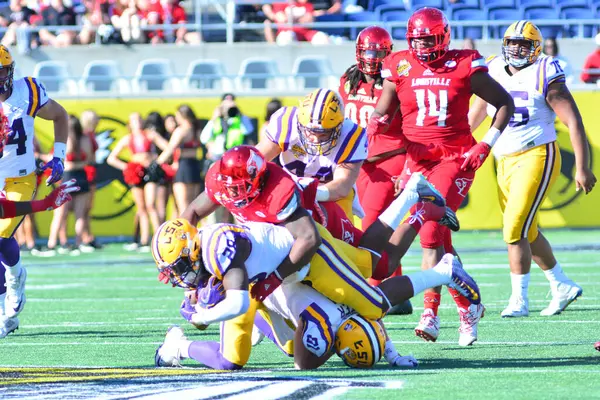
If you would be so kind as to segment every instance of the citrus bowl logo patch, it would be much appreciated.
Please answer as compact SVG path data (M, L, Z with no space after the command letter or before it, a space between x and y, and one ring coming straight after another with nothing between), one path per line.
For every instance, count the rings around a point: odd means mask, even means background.
M397 73L398 75L402 75L406 77L408 76L409 72L412 67L409 62L408 60L403 59L398 63L397 68Z

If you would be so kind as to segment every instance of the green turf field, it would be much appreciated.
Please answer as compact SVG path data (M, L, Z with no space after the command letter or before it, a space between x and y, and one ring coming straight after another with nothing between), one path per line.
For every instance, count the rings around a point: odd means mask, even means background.
M583 297L560 316L542 318L538 313L549 302L547 282L539 269L533 270L530 288L530 318L504 321L499 315L511 293L506 256L499 233L460 233L455 241L466 268L479 281L487 311L480 325L479 341L470 348L458 347L458 316L449 296L443 297L441 309L442 329L438 343L426 343L415 337L413 331L422 308L422 295L414 299L415 315L385 318L386 326L401 353L412 353L421 362L417 370L392 370L383 361L373 370L350 370L336 356L318 371L308 373L294 372L292 362L267 341L254 348L249 364L241 372L232 374L203 369L187 361L184 369L153 369L154 353L170 324L181 324L192 339L218 340L216 327L203 332L187 327L177 312L183 292L160 283L150 255L123 252L120 245L111 245L91 255L38 258L23 256L29 275L27 285L28 301L17 332L0 341L0 398L132 398L215 399L234 398L259 400L279 398L300 399L334 397L356 399L438 398L483 399L600 398L600 353L593 349L593 343L600 340L600 260L596 246L600 246L600 231L551 231L546 234L557 249L557 256L569 276L584 287ZM420 253L415 249L403 261L408 274L420 263Z

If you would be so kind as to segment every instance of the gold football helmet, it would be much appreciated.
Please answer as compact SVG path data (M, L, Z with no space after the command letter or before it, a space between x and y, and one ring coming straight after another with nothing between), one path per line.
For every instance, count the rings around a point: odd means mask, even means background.
M507 28L503 38L502 55L507 63L516 68L522 68L532 64L537 60L542 50L542 46L543 38L541 32L536 25L529 21L522 20L514 23ZM523 41L529 45L525 46L514 41Z
M385 333L382 326L376 321L365 318L359 315L354 315L341 324L336 334L335 343L335 349L337 354L344 362L348 366L354 368L369 368L376 364L381 358L384 353L385 347Z
M298 114L298 125L300 140L307 153L311 155L327 155L336 145L341 132L342 125L344 121L344 115L343 104L340 98L334 91L326 89L316 89L305 97L301 102Z
M0 76L0 94L3 94L11 90L13 82L14 70L15 64L12 56L10 52L6 46L0 44L0 70L5 70L7 71L5 76Z
M187 220L180 218L164 222L159 228L152 239L151 251L161 276L168 277L172 284L187 289L195 289L200 283L201 277L203 271L200 252L200 239L197 228L190 224Z

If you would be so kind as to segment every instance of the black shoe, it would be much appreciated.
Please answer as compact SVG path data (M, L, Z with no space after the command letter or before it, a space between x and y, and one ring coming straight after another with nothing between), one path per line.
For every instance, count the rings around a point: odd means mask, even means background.
M413 308L411 303L410 300L406 300L404 303L398 304L389 309L389 311L385 314L388 315L411 315L413 312Z

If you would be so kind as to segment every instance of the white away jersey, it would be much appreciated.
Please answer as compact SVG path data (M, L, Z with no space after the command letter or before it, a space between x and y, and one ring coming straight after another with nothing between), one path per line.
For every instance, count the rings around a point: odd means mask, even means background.
M362 162L367 158L367 144L366 130L348 119L344 120L340 135L334 148L327 155L315 156L307 154L300 140L300 133L298 129L297 107L283 107L272 116L267 127L267 138L281 148L280 161L282 166L289 172L300 177L315 177L323 184L332 180L334 172L338 164Z
M10 127L9 135L0 154L0 178L27 176L36 170L35 162L33 141L34 137L34 119L39 109L45 105L49 99L42 83L31 77L26 77L14 81L12 94L2 105L3 113L8 119Z
M515 112L509 124L500 137L493 148L494 155L498 157L518 153L556 140L556 132L554 126L556 115L546 101L547 90L550 83L555 82L565 81L565 76L558 60L547 56L540 56L536 62L513 75L507 73L506 62L500 57L495 56L488 59L489 74L505 88L513 97L515 104ZM488 105L488 115L493 116L495 112L494 106Z
M274 271L289 253L294 241L290 232L284 227L258 222L249 222L243 225L214 224L200 230L202 258L207 271L221 280L229 267L237 252L236 243L236 238L241 237L247 239L251 242L251 253L245 263L250 283L261 280Z

